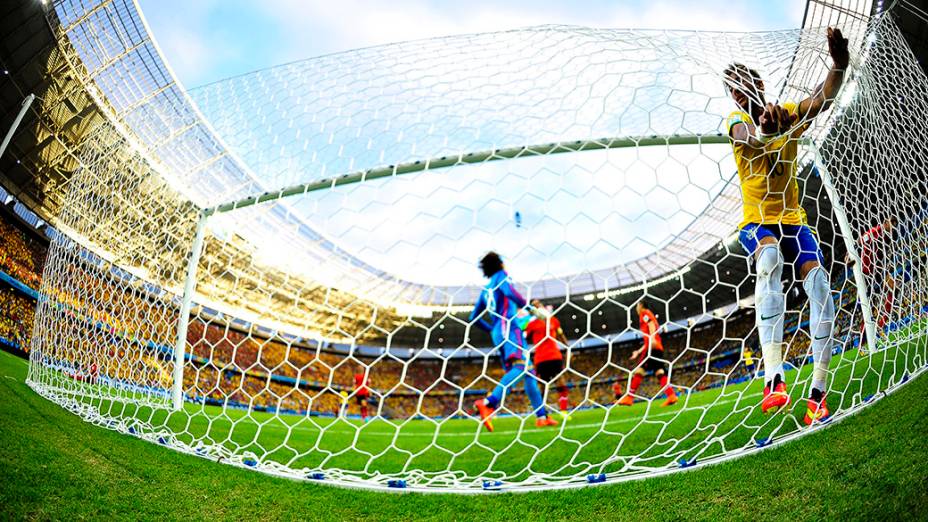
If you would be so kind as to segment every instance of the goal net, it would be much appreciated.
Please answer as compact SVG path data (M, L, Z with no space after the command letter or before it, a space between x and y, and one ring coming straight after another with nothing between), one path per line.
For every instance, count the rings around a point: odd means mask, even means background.
M822 249L836 315L828 346L828 422L803 423L812 372L808 300L794 264L785 263L785 368L791 406L772 416L760 412L765 370L754 321L754 262L738 242L742 197L725 119L737 108L723 85L723 70L737 61L762 75L768 102L800 101L814 94L831 66L824 28L758 33L604 30L551 26L387 45L302 61L211 84L190 93L210 128L175 120L155 108L137 113L136 128L101 123L82 150L45 268L31 355L29 383L36 391L98 424L185 452L273 474L356 487L448 491L562 488L649 476L744 455L817 430L856 412L925 370L928 131L920 118L928 112L928 82L891 19L879 17L845 27L852 61L840 93L796 141L799 202ZM500 253L514 289L558 320L563 337L545 319L543 330L562 358L562 369L548 379L540 373L526 311L505 320L510 338L524 344L529 374L505 389L486 428L474 406L505 380L499 341L478 327L500 317L471 315L486 286L477 262L490 250ZM633 355L643 344L635 305L642 297L656 316L664 350L645 363ZM540 425L529 396L537 385L550 425ZM218 142L224 152L213 161L187 161ZM171 129L169 141L138 140L136 134Z

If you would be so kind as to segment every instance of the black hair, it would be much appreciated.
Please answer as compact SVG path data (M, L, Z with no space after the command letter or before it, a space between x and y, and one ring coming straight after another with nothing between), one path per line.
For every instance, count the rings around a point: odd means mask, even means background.
M729 79L734 76L741 78L749 76L752 80L755 83L761 80L759 73L754 69L747 66L741 63L733 62L723 71L724 77L723 82L727 91L730 92L733 90L731 85L729 83Z
M496 252L490 251L479 261L479 266L485 277L489 278L491 277L503 269L503 262L501 257Z

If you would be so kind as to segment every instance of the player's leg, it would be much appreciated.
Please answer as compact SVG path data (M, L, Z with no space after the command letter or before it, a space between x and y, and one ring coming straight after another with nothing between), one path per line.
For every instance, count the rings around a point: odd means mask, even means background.
M544 400L539 387L538 377L533 373L529 371L524 362L526 355L523 344L523 335L521 330L516 328L511 328L508 333L504 351L507 357L513 360L518 359L522 361L521 368L521 373L516 376L516 381L523 378L523 384L526 394L529 399L533 412L538 419L538 426L557 424L552 418L550 422L547 421L547 412L544 404Z
M550 382L555 385L558 393L558 408L563 418L568 418L568 413L570 408L569 403L569 391L565 381L563 359L550 361L552 377L551 375Z
M568 387L564 381L564 376L558 378L557 382L558 398L558 406L561 412L566 414L570 410L569 399L569 391Z
M536 425L540 427L545 426L554 426L559 423L552 418L548 417L547 412L542 395L539 389L539 381L537 376L532 372L523 367L524 388L528 397L533 410L537 418Z
M482 420L484 425L488 431L493 431L493 426L490 418L494 410L502 403L505 396L523 375L525 371L525 364L523 360L512 360L508 361L504 361L504 369L506 372L503 376L500 382L488 396L475 402L476 409Z
M829 415L825 400L829 367L832 354L832 335L835 311L828 274L822 266L822 253L810 228L803 226L798 235L801 251L797 260L805 291L809 298L810 319L809 324L813 362L813 374L809 399L809 407L805 417L806 424L810 424L815 420L825 420Z
M535 373L539 380L539 384L541 388L541 392L543 399L546 399L553 378L553 374L551 364L552 361L543 361L539 362L536 362L533 367Z
M356 401L359 406L361 416L362 420L366 420L368 415L367 396L356 394Z
M632 373L631 380L628 391L617 403L618 405L627 406L633 405L634 401L634 395L636 395L644 376L645 372L644 368L640 364Z
M494 428L491 419L492 414L502 401L505 394L521 372L515 370L513 362L521 363L524 367L524 361L520 360L516 361L510 361L507 356L510 355L506 349L506 338L502 333L499 328L495 328L490 332L492 341L497 346L500 351L501 361L505 372L500 382L494 389L489 396L478 400L474 403L475 408L483 423L487 430L492 432Z
M545 385L545 393L542 395L546 395L549 387L554 386L558 393L558 406L561 412L565 412L569 409L568 394L568 387L564 384L563 371L563 360L559 359L542 361L536 365L536 371L539 378Z
M484 424L489 431L493 430L490 415L502 402L506 394L516 385L520 379L524 379L525 391L529 399L534 413L540 419L544 419L547 415L535 376L527 376L528 373L521 344L521 330L511 329L508 336L494 331L492 335L495 341L500 340L501 354L506 372L500 382L489 396L476 402L475 406L482 419Z
M877 325L879 330L878 331L881 335L890 318L894 302L895 286L895 281L892 275L888 274L884 277L882 288L884 295L882 310L880 311Z
M667 369L670 366L661 361L652 358L655 370L655 374L659 379L661 391L658 393L662 393L666 396L666 400L662 404L662 406L669 406L678 402L678 397L674 389L669 382L669 377Z
M739 239L745 250L754 256L756 272L755 299L756 324L765 368L765 381L764 396L761 406L764 413L776 411L788 404L789 400L784 381L783 360L783 316L785 312L785 299L782 280L783 256L779 249L777 233L767 227L752 224L744 227L739 235Z

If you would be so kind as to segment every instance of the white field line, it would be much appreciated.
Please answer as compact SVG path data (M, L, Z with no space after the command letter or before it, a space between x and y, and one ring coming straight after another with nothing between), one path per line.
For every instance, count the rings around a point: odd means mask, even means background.
M762 393L754 393L726 400L693 407L685 410L671 410L648 415L644 417L631 417L612 420L606 422L579 424L573 424L568 420L564 429L600 428L605 426L644 422L659 418L703 411L713 407L737 402L754 397L760 397ZM397 431L369 431L360 424L356 430L342 429L327 429L323 427L298 426L289 428L294 431L321 432L325 434L338 434L355 435L358 430L363 430L360 436L395 436ZM472 438L476 436L476 432L453 432L449 433L438 433L437 438L456 437L465 437ZM433 432L419 432L402 433L397 436L401 438L416 437L433 437L437 435ZM510 430L487 432L488 435L518 435L527 430L521 429L519 430ZM532 425L532 420L526 420L528 427ZM402 430L402 427L397 427L397 430ZM537 433L544 433L540 429Z

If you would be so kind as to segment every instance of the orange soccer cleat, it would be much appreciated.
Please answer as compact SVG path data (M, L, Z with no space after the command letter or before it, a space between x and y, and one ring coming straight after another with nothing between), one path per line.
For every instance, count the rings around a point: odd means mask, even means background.
M669 396L660 406L665 407L673 405L677 403L679 399L677 395L676 394Z
M492 410L486 403L486 399L481 399L475 402L475 407L478 413L482 420L483 425L485 426L488 431L492 432L494 429L490 417L492 414Z
M789 405L790 401L790 397L786 391L786 387L785 383L781 382L777 384L772 392L770 390L769 385L764 387L764 396L762 400L761 407L763 413L775 413L781 409Z
M808 401L807 411L804 418L804 422L806 425L810 425L816 422L820 423L826 421L830 418L830 412L827 407L824 397L819 404L810 398Z
M557 426L559 423L555 419L548 417L540 417L536 419L536 427Z
M634 402L634 400L632 396L627 394L615 403L618 405L625 406L632 406Z

